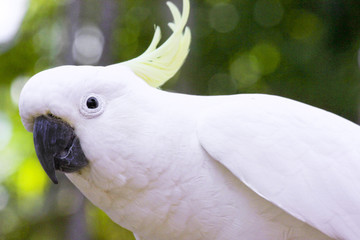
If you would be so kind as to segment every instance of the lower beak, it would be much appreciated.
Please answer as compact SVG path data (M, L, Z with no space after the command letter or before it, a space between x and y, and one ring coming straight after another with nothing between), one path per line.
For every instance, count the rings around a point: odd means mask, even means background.
M43 168L51 180L56 184L58 183L57 176L56 178L55 170L63 171L68 173L77 171L86 166L88 162L81 148L80 142L74 132L74 129L68 124L60 119L48 116L40 116L35 119L33 134L36 153L39 160Z

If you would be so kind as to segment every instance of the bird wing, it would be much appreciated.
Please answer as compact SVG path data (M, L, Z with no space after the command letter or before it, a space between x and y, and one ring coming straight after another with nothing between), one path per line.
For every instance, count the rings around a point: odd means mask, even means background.
M353 123L332 113L292 100L275 96L256 94L245 94L217 100L219 103L201 113L197 128L200 144L213 158L222 164L251 189L261 196L289 213L295 217L311 225L332 237L342 239L360 239L360 127Z

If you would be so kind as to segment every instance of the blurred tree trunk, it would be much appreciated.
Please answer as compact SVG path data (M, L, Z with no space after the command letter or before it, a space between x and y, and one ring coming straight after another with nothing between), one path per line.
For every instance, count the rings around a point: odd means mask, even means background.
M116 19L118 12L118 6L116 0L103 0L101 3L101 17L98 24L93 24L98 25L104 37L104 45L102 54L100 59L98 65L107 65L112 63L112 51L111 53L112 34L115 27ZM82 11L91 10L86 8L88 6L90 9L93 5L91 1L86 3L82 0L71 0L68 4L66 9L67 27L68 41L67 46L64 52L64 64L71 65L76 64L73 54L73 45L76 35L77 30L81 27L82 21L81 22ZM77 189L77 196L73 197L80 199L80 205L72 216L70 216L65 236L67 240L90 240L86 223L86 217L85 208L86 200L81 193ZM78 203L78 201L74 201L74 205Z
M119 9L118 2L114 0L103 0L102 3L102 15L100 21L101 21L99 25L104 37L104 43L103 52L98 64L102 66L105 65L113 64L112 60L112 56L113 56L111 47L113 42L112 40L113 38L113 32L116 26L116 19L119 14L118 9Z
M77 30L79 26L79 22L80 14L82 7L82 1L80 0L69 0L69 1L66 8L67 34L68 38L66 46L64 53L64 64L68 65L72 65L75 63L74 58L72 52L72 46L75 39L75 35Z
M76 198L80 198L80 202L79 206L74 214L69 218L65 239L68 240L88 240L90 239L86 223L85 204L85 199L83 195L78 191L76 191L77 195ZM79 201L73 201L76 203Z
M75 64L73 53L72 49L75 38L76 32L79 27L80 17L80 13L84 5L82 0L70 0L66 8L67 32L68 39L64 53L64 64L69 65ZM77 207L75 213L70 216L68 223L66 228L65 239L70 240L88 240L90 239L87 228L86 223L85 204L85 200L81 193L77 190L73 193L77 193L74 199L79 199L80 203ZM73 203L78 205L78 201L74 200Z

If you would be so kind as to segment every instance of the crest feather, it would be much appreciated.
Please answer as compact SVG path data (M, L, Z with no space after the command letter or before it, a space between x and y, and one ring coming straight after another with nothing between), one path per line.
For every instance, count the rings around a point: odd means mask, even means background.
M126 62L119 63L119 64L128 66L140 77L146 81L150 85L154 87L159 87L175 75L182 65L188 54L191 38L190 30L186 25L189 16L190 6L189 0L183 0L183 12L181 14L178 8L171 2L166 2L173 16L173 22L170 22L168 25L173 32L169 38L160 46L157 48L161 38L161 32L160 27L156 26L154 36L149 46L145 52L139 56Z

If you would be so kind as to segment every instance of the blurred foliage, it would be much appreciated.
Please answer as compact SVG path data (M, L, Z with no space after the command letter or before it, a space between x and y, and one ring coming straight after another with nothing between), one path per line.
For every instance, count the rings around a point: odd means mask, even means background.
M360 40L360 5L354 0L311 0L307 1L293 0L191 0L192 7L189 25L192 31L193 39L189 56L181 72L164 86L165 90L207 95L245 93L264 93L280 95L314 105L338 114L354 121L358 121L359 83L358 55ZM82 198L74 187L63 176L60 186L51 185L37 160L32 143L32 135L23 128L18 114L17 101L21 88L29 77L42 70L69 62L69 54L73 53L71 36L77 28L87 25L98 27L105 26L108 22L101 20L100 11L106 1L82 0L63 1L31 0L28 11L18 34L8 47L0 53L0 239L70 239L72 217L85 210L87 236L81 239L133 239L132 234L114 224L104 213ZM107 33L104 29L107 59L103 63L120 62L141 54L149 44L154 30L153 24L161 25L165 37L170 33L166 24L171 18L164 1L126 0L107 0L114 4L117 15ZM82 3L78 17L71 6L75 2ZM181 6L181 0L175 0L176 5Z

